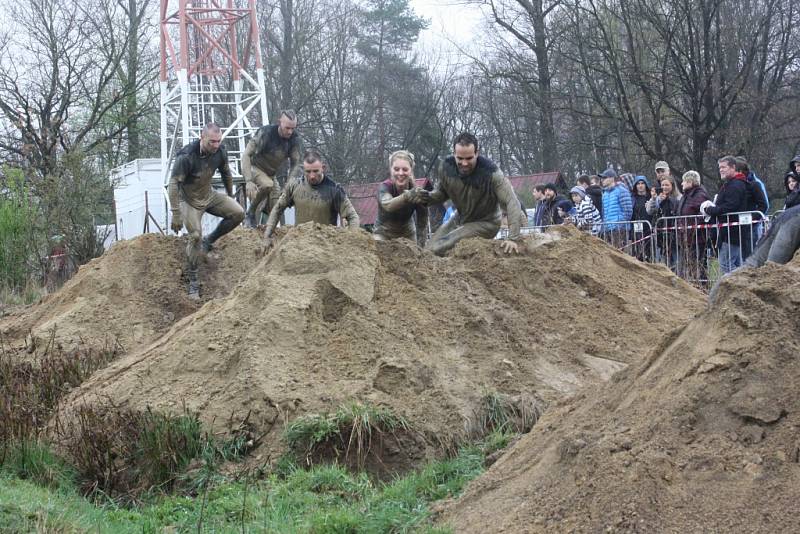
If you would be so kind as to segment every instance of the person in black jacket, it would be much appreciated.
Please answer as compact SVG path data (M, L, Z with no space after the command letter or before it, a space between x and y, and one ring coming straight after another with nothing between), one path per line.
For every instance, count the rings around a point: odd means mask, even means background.
M557 210L557 205L566 199L562 196L558 195L556 186L551 183L545 184L544 199L542 206L543 212L540 220L542 225L561 225L565 220L559 214Z
M746 211L747 193L746 178L743 174L736 171L736 158L732 156L726 156L717 161L720 175L724 182L714 202L708 200L702 204L700 210L702 215L715 217L716 223L720 226L718 241L719 264L723 273L729 273L742 264L738 226L730 226L737 220L729 219L728 214L738 212Z
M736 157L736 167L737 173L743 174L746 178L746 211L765 213L768 211L768 206L767 199L758 183L752 177L753 175L745 158L741 157ZM753 244L757 242L762 232L763 223L757 221L761 221L761 215L757 213L752 213L752 219L753 223L749 225L744 225L740 227L741 239L741 251L742 261L746 260L752 252Z
M797 205L800 205L800 180L794 172L790 171L785 174L784 183L787 194L785 201L784 209L788 209Z
M631 229L631 242L634 243L632 253L636 257L641 261L649 262L651 259L651 240L653 217L647 213L646 205L650 197L650 184L645 176L640 175L636 177L632 185L631 196L633 206L633 210L631 220L635 222L640 221L643 223L639 225L634 224Z

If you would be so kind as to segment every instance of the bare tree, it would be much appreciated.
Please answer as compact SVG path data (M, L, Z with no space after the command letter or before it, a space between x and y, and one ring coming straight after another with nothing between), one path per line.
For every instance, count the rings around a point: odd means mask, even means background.
M707 156L725 151L735 151L749 145L746 141L735 147L729 142L730 132L751 129L766 117L783 83L785 72L796 53L791 52L786 37L788 26L776 23L791 3L783 0L756 0L743 4L729 0L673 0L657 3L640 0L584 0L573 4L574 61L579 64L594 104L609 121L620 120L620 149L625 149L623 138L630 134L638 150L650 160L668 159L677 170L696 169L710 176L716 176ZM758 103L749 115L741 113L751 94ZM613 87L613 100L605 92L609 86Z
M126 146L119 142L125 132L150 110L135 104L137 94L153 80L152 73L142 69L137 51L126 72L125 61L131 59L131 47L139 48L138 36L142 25L131 24L131 13L124 8L137 7L134 17L141 22L147 2L140 4L94 0L83 2L56 0L31 0L23 3L5 2L4 9L7 21L14 20L15 27L5 35L0 52L0 120L4 126L0 142L0 150L8 161L21 168L42 213L43 231L47 235L64 234L70 249L79 261L85 261L97 253L94 237L94 219L111 208L110 191L102 156L110 144L117 142L117 152L125 153Z

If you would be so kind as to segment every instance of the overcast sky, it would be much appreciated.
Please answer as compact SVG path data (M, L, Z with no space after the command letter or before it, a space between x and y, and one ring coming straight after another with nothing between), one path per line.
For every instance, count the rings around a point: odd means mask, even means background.
M450 41L457 43L461 46L468 46L470 38L475 30L479 28L482 15L480 9L476 6L464 6L453 0L410 0L410 5L418 15L430 20L429 30L424 31L420 37L420 46L425 47L437 47L454 48Z

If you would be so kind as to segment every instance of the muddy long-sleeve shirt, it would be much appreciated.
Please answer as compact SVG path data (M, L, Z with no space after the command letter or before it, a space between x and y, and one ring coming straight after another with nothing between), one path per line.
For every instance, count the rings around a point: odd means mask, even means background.
M509 239L516 240L520 235L520 222L522 218L520 204L510 182L493 162L479 155L476 166L472 173L466 176L460 176L454 156L449 156L439 164L437 170L438 182L431 195L430 204L437 204L451 198L457 210L462 224L472 222L495 222L499 228L501 220L501 205L508 216L509 226Z
M303 177L288 183L270 214L266 227L265 236L271 236L283 211L290 207L295 206L295 224L301 224L312 221L321 224L337 225L337 217L347 220L349 228L358 229L360 224L359 217L342 187L326 176L318 185L312 185Z
M289 159L289 168L287 182L299 175L301 166L301 143L296 131L287 139L280 136L278 132L278 125L267 125L260 128L255 135L248 143L242 157L242 174L248 181L252 179L253 166L273 179L284 163Z
M378 205L378 213L374 227L373 232L388 239L394 239L402 237L410 239L416 239L420 246L424 246L427 236L428 214L427 207L412 202L410 198L414 190L399 191L393 180L389 179L380 184L377 197ZM432 190L432 184L427 179L422 189ZM416 226L414 222L414 214L416 214Z
M182 148L177 154L173 164L170 180L168 186L168 195L172 211L178 210L181 199L194 208L204 210L212 199L213 188L211 186L213 176L218 169L229 197L233 195L233 179L228 160L227 150L221 146L215 153L207 154L201 152L200 141L196 140Z

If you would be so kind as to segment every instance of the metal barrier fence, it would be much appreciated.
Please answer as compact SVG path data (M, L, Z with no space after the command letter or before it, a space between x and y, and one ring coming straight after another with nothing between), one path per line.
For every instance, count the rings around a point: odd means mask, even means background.
M770 218L758 211L728 213L715 218L708 218L701 215L658 218L654 226L648 221L603 222L601 231L597 236L616 248L644 262L665 264L678 276L701 289L707 289L718 277L742 264L752 251L760 238L769 228ZM552 226L521 227L521 234L543 233L557 224ZM509 231L505 228L498 233L498 238L506 237ZM588 233L592 231L590 227L582 229Z
M741 265L752 252L757 242L768 228L769 218L759 211L733 212L714 218L700 216L681 216L660 218L656 222L655 233L656 257L657 261L666 265L683 279L701 288L706 288L721 275L730 272Z
M649 221L620 221L616 222L602 222L602 232L597 236L612 246L619 250L637 258L641 261L652 262L655 255L654 243L652 238L653 228Z

